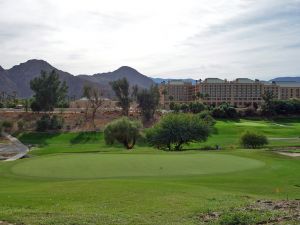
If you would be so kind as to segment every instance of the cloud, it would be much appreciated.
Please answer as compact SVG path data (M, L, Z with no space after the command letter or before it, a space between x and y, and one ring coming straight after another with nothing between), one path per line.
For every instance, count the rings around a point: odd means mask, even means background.
M127 65L135 67L147 75L167 77L186 77L203 78L211 76L231 79L242 76L256 77L262 79L272 75L299 74L300 66L296 59L300 57L299 45L300 27L300 0L294 0L234 0L230 1L226 0L147 0L143 1L135 0L113 0L109 1L101 0L88 0L84 1L76 0L19 0L17 5L14 1L0 0L0 64L7 68L30 58L43 58L64 70L76 74L110 71L123 65Z

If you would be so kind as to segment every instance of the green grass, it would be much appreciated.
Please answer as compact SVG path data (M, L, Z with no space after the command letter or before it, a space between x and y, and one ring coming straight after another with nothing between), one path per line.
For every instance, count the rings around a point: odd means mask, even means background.
M298 119L282 119L273 121L267 120L242 120L238 121L226 120L218 120L216 124L216 129L214 133L205 143L193 143L184 147L188 149L198 149L207 146L215 147L217 145L224 149L232 149L239 148L239 137L246 130L258 132L266 135L269 139L269 143L268 147L295 146L300 146L300 118ZM35 133L23 134L19 136L21 141L26 144L33 144L35 149L32 154L37 155L41 155L57 153L95 152L103 152L122 151L122 145L117 145L110 147L106 146L103 140L103 133L88 132L90 133L66 133L62 134L58 133L54 134L40 133ZM139 151L149 152L149 148L143 144L139 144Z
M22 141L36 146L32 152L33 157L12 162L0 162L0 219L22 224L67 224L119 224L138 225L142 224L157 225L183 225L200 224L199 215L211 211L229 211L233 208L240 208L259 199L300 199L300 164L299 159L280 155L272 151L260 150L229 150L206 152L199 151L167 152L159 151L141 144L132 151L125 150L120 146L106 147L100 133L79 134L69 133L66 134L26 134L21 136ZM261 132L268 132L268 137L295 137L299 129L299 123L292 121L280 121L288 126L272 130L272 122L264 121L244 121L238 123L231 121L219 121L217 125L219 133L207 140L211 144L230 145L236 143L235 137L239 137L239 132L246 127L250 129L257 129ZM255 216L255 221L260 221L261 214L254 214L250 213L246 219Z
M269 147L290 146L300 146L300 118L298 119L279 119L274 121L266 120L248 120L242 119L238 121L224 120L218 120L216 124L216 130L214 134L209 138L207 142L199 144L200 143L194 143L186 148L198 148L206 146L213 146L218 145L224 148L239 148L239 138L242 133L246 131L252 131L261 133L266 135L269 139Z

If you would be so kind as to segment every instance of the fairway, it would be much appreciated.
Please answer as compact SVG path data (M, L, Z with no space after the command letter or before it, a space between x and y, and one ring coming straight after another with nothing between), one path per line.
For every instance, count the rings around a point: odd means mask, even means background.
M215 127L216 129L214 133L210 136L206 142L202 143L193 143L186 147L190 149L195 149L207 146L214 147L217 145L224 149L233 149L240 148L239 139L242 133L246 131L250 131L260 133L265 135L269 139L269 143L268 147L293 146L300 146L300 140L299 136L300 132L300 118L283 118L285 119L269 120L253 120L241 119L237 121L227 120L217 120ZM289 139L282 139L287 138Z
M265 163L256 160L237 156L218 154L197 154L170 154L166 155L162 154L78 154L71 154L48 156L41 157L34 159L28 159L17 164L10 169L15 174L34 177L61 178L80 179L107 178L115 177L158 176L174 176L197 175L205 174L226 173L235 171L251 169L263 166Z

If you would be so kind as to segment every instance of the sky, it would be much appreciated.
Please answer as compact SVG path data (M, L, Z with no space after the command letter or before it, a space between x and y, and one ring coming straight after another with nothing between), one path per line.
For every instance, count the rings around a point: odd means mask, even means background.
M75 74L92 74L102 72L112 71L124 65L133 67L147 76L167 78L186 78L203 79L207 77L215 77L231 79L242 77L257 78L266 80L277 76L292 75L300 75L300 0L168 0L0 0L0 65L7 69L15 65L30 59L44 59L57 68Z

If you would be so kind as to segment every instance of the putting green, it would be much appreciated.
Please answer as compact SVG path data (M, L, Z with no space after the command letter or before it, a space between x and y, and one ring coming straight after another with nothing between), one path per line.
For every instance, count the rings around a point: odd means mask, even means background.
M260 161L247 158L229 155L211 153L189 154L127 154L98 154L68 154L47 156L23 160L13 166L10 170L15 174L25 176L37 177L58 178L83 179L118 177L153 176L172 176L195 175L218 173L224 173L261 167L265 164Z

